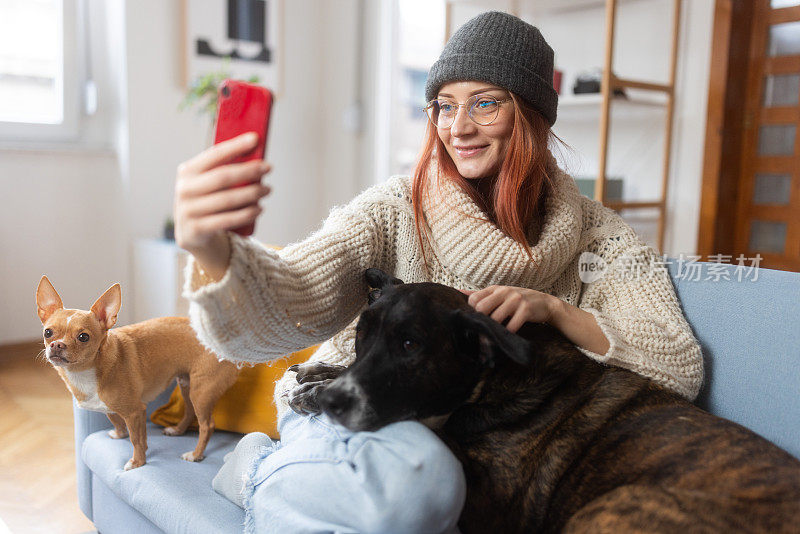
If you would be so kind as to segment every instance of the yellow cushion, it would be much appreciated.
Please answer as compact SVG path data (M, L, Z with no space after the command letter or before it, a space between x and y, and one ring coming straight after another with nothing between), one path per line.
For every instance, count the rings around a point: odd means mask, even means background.
M318 347L314 346L292 354L285 358L265 364L242 368L236 382L220 399L214 408L213 413L216 429L241 433L262 432L274 439L279 439L277 428L277 414L273 399L273 395L276 381L281 378L289 366L307 361ZM175 426L182 418L184 411L184 401L179 387L175 386L168 403L153 412L150 419L155 423L164 426ZM196 421L191 428L197 429Z

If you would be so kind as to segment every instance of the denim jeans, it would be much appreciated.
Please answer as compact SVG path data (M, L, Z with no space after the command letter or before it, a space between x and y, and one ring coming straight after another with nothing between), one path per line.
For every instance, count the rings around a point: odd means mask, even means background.
M245 479L244 504L246 515L245 533L318 533L322 532L351 533L458 533L456 525L465 501L466 487L462 466L442 441L429 429L418 422L406 421L392 424L374 432L352 432L334 423L324 415L301 416L290 410L277 422L282 440L262 449L251 465Z

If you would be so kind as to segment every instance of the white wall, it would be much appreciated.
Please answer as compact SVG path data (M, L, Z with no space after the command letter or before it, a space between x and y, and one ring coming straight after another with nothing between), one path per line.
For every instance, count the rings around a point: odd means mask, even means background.
M681 59L677 76L676 98L679 103L675 115L671 182L668 194L668 230L665 243L666 252L676 256L681 253L696 254L699 221L706 126L708 92L715 0L694 0L684 3L685 9L682 41L679 53Z
M120 117L119 80L114 67L122 60L119 36L121 32L120 0L91 2L92 19L91 31L93 71L99 88L98 110L94 116L82 118L83 137L76 143L33 149L19 145L5 144L0 150L0 200L0 344L40 338L41 325L36 314L35 291L41 275L46 274L59 292L66 306L88 308L103 291L119 280L127 285L126 250L123 193L119 163L114 149L116 132ZM123 310L121 320L126 317L127 310Z
M313 8L319 3L309 0L284 1L284 46L285 76L282 95L276 100L271 123L267 155L274 169L267 179L275 191L265 202L266 210L257 224L256 238L281 245L302 237L317 225L322 215L320 196L320 160L326 143L323 94L326 87L336 91L341 75L326 64L347 66L346 55L336 55L337 39L349 38L326 30L327 25L337 26L336 12L327 14L335 19L323 19L323 10ZM158 234L165 218L172 213L173 191L176 165L206 148L208 140L208 121L191 113L177 113L176 109L184 93L179 81L180 62L179 47L180 30L178 3L148 0L127 3L130 158L130 202L133 207L131 225L134 238ZM353 2L341 2L349 7Z
M316 132L319 149L319 188L317 192L319 213L323 218L334 206L347 203L359 192L377 182L384 181L389 176L381 176L376 167L374 144L376 133L376 113L382 113L375 106L375 90L379 57L381 2L370 0L317 0L309 3L318 9L321 45L326 52L320 63L317 93L318 107L307 128ZM308 83L308 72L298 72L297 84L301 86ZM312 228L316 228L322 220L318 218L312 222Z
M41 327L35 312L34 293L41 274L49 275L68 307L86 308L110 285L119 281L124 288L120 325L130 321L133 298L132 253L134 240L159 236L164 221L172 212L175 166L203 149L208 141L206 119L176 111L184 90L179 84L180 60L178 3L155 0L89 0L92 17L92 66L99 88L99 113L85 120L82 144L64 148L35 150L0 147L0 187L3 192L0 223L0 345L39 338ZM345 202L369 184L386 179L375 171L375 99L379 53L381 3L369 0L284 0L285 93L276 101L267 154L275 169L268 180L274 190L257 225L256 237L264 242L283 244L298 240L315 229L333 205ZM667 251L693 252L696 238L713 0L687 1L678 78L678 101ZM349 130L343 122L342 103L351 104L361 82L362 133ZM362 70L355 69L358 25L364 29ZM568 39L586 38L593 23L587 22L582 29L572 28ZM555 25L543 25L543 31L559 51ZM652 25L644 12L640 26ZM357 15L360 6L365 10L360 23Z
M35 291L41 275L46 274L59 292L66 307L87 309L102 292L118 280L120 271L124 272L125 241L118 238L125 230L119 214L122 209L122 195L116 158L112 153L37 153L4 151L1 156L0 187L5 191L0 212L0 246L2 253L0 264L0 286L2 290L0 313L0 344L35 339L40 335L41 324L36 314Z
M179 2L156 0L91 0L93 69L99 86L99 114L86 120L83 144L56 150L12 150L0 148L0 186L4 192L0 220L0 294L0 345L39 338L41 326L35 312L34 293L41 274L48 274L68 307L87 308L110 285L119 281L123 287L123 307L118 324L130 322L133 301L132 254L134 240L159 236L165 219L171 215L176 165L206 148L208 127L204 118L176 110L185 90L180 86ZM316 228L333 204L344 202L360 190L372 161L359 151L361 137L344 129L337 107L357 86L354 51L358 0L284 0L284 92L275 104L267 155L275 169L268 179L274 190L257 225L256 237L264 242L283 244L298 240ZM372 111L365 108L365 122Z
M302 238L317 227L332 205L347 201L364 186L360 135L345 128L342 106L354 102L358 84L356 64L359 0L284 0L284 70L283 91L275 101L266 156L274 167L266 182L273 186L273 194L263 203L266 209L257 224L255 237L265 242L283 245ZM131 226L134 237L153 235L159 232L164 218L172 213L175 166L205 148L208 141L208 127L205 119L190 113L179 114L175 111L184 93L179 84L179 27L177 2L149 1L127 3L130 164L131 203L133 207ZM369 101L365 101L363 122L370 122ZM369 5L364 20L366 26L375 7Z

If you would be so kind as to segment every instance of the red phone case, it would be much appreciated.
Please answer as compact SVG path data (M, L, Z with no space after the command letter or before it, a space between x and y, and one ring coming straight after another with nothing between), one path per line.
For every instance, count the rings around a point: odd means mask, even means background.
M259 136L259 142L255 148L246 154L231 161L230 163L242 162L264 158L265 149L273 97L269 89L260 86L237 80L224 80L219 88L215 138L214 143L218 143L248 132L256 132ZM254 223L243 227L232 230L241 236L248 236L254 234ZM237 187L247 186L250 182L237 184Z

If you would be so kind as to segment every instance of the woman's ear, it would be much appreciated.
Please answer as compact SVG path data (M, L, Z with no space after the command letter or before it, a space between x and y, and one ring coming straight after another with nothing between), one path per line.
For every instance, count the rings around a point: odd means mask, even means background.
M368 304L370 305L380 298L385 290L394 287L394 286L403 284L403 281L390 275L379 269L373 268L365 270L365 279L370 289L368 297Z
M529 365L532 361L531 344L520 336L509 331L501 324L485 314L460 310L455 310L452 316L452 324L462 350L472 353L476 353L481 363L493 367L500 357L505 357L523 365Z

